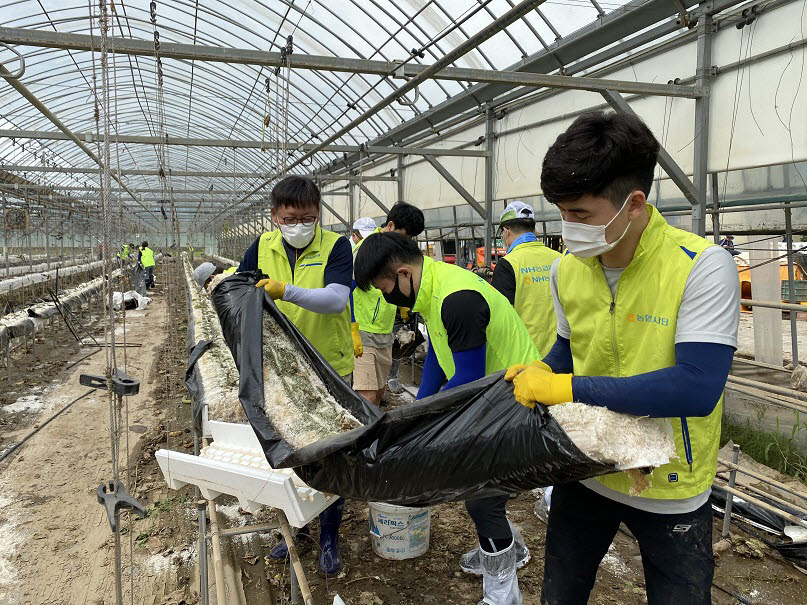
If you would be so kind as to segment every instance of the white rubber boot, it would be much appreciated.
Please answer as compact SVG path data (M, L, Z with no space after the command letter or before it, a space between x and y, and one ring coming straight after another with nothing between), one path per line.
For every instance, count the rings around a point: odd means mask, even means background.
M483 572L483 598L478 605L522 605L522 597L518 585L518 581L516 573L516 550L514 542L507 549L491 554L480 549L480 556Z
M481 547L477 547L461 556L460 563L460 567L463 572L475 575L483 575L480 553ZM520 569L526 565L531 559L531 554L520 533L511 522L508 521L514 539L516 551L516 568Z

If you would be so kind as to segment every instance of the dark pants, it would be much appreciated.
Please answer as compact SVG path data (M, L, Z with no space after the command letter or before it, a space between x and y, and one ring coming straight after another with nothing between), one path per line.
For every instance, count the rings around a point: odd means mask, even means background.
M712 549L712 513L708 502L693 512L677 514L658 514L646 512L607 499L578 483L555 485L549 516L546 542L545 567L541 603L555 605L579 605L586 604L599 566L622 521L638 541L644 569L648 605L673 604L699 605L711 603L711 586L714 568Z
M512 533L506 517L506 504L510 495L503 495L464 501L468 513L475 525L480 544L487 552L495 552L507 547L512 541ZM492 539L495 545L489 544Z
M154 266L145 267L146 277L145 279L147 288L154 288L154 274L153 276Z

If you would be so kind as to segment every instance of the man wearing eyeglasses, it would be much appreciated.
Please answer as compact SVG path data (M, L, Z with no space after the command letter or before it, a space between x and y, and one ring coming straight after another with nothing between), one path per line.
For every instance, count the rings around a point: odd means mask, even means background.
M349 298L353 275L353 257L349 239L321 228L318 223L321 196L318 187L310 178L292 174L274 185L271 196L271 217L278 229L261 235L247 250L239 267L238 272L259 270L269 278L258 281L257 286L263 287L279 308L295 325L334 369L350 384L354 367L354 359ZM341 557L338 546L338 532L344 500L340 499L320 515L320 571L330 576L341 568ZM271 549L270 558L284 559L287 554L286 545L282 542ZM308 533L304 527L301 533Z

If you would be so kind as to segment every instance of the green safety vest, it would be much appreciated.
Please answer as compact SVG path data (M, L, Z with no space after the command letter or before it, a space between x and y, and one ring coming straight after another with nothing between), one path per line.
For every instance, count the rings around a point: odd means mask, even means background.
M486 374L494 373L516 364L528 364L540 357L524 324L506 298L482 278L463 268L424 257L422 277L413 311L421 313L427 325L431 346L448 381L455 373L454 361L441 315L443 302L450 294L463 290L472 290L480 293L489 305L490 320L486 330Z
M230 267L230 268L223 270L222 273L226 275L230 275L235 273L237 269L237 267Z
M514 308L524 323L541 357L547 356L556 339L557 323L550 287L550 272L553 262L562 255L558 252L546 247L543 243L535 241L520 244L504 257L512 267L515 275L515 289Z
M124 245L122 248L122 249L120 254L122 258L127 258L129 254L129 249L128 245Z
M699 255L713 244L696 235L671 227L654 207L648 206L649 222L641 237L633 259L621 275L613 298L598 258L578 258L570 254L563 255L558 267L558 289L559 299L570 326L574 374L581 376L631 376L673 366L675 362L675 336L678 313L688 276ZM651 477L652 485L640 493L641 497L655 499L682 499L692 497L709 489L715 476L720 433L723 398L722 394L713 412L705 417L670 418L678 459L654 470ZM628 495L632 480L626 473L621 472L596 478L606 487ZM687 440L691 451L692 467L687 460Z
M144 268L155 266L154 253L150 248L146 247L141 250L141 263Z
M366 292L358 288L353 290L354 314L355 320L362 331L375 334L388 334L392 333L397 307L386 302L380 290L372 287ZM364 238L356 246L353 252L354 256L364 241ZM377 228L373 233L379 233L381 228Z
M324 274L326 263L335 244L342 236L323 229L317 224L314 238L309 246L304 249L296 261L293 276L282 240L282 233L278 230L262 234L259 241L258 256L258 267L260 271L274 279L308 289L325 287ZM294 324L328 362L340 376L346 376L354 370L354 357L350 325L351 321L349 303L342 312L335 314L322 314L313 312L288 302L277 300L276 305Z

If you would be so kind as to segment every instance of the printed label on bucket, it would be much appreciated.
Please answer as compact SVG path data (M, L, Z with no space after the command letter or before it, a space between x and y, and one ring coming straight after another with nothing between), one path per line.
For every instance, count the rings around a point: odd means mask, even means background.
M392 559L404 559L420 556L429 549L430 509L407 509L412 512L386 513L371 506L369 523L373 546L376 553L385 558Z

